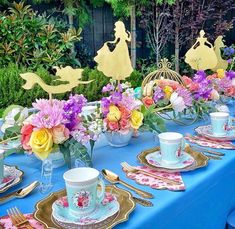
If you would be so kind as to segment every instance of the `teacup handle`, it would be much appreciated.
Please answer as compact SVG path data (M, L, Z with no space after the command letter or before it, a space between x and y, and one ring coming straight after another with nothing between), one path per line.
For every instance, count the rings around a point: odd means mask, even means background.
M103 201L105 194L105 186L104 181L100 178L98 178L98 185L102 186L101 187L101 190L98 190L97 188L97 199L98 203L101 203Z
M177 156L180 157L181 157L182 153L182 150L186 149L185 148L185 140L186 139L182 138L181 143L180 149L179 147L177 154L178 152Z
M229 117L227 124L226 130L229 131L233 129L233 123L235 120L231 117Z

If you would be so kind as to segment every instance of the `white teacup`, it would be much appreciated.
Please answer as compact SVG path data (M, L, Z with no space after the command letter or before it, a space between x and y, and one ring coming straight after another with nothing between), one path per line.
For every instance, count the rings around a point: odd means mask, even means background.
M210 113L210 117L211 121L212 131L213 135L218 136L223 136L227 135L229 128L229 121L230 123L229 113L223 112L212 112L214 113Z
M182 134L175 132L165 132L158 135L160 144L161 158L162 162L166 164L177 164L180 160L180 158L182 154L182 149L186 148L185 147L185 142Z
M83 167L75 168L68 171L64 173L63 177L65 181L68 201L70 213L75 216L81 216L90 214L96 208L97 204L101 203L104 198L105 190L105 186L103 181L99 177L99 171L93 168ZM101 186L101 190L97 190L99 185Z

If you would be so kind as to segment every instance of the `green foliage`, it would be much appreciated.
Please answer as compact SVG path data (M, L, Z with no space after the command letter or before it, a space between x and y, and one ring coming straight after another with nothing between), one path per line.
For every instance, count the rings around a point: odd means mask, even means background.
M6 12L0 13L0 66L7 66L10 62L36 69L40 64L47 68L56 65L69 64L74 57L70 55L70 51L76 41L80 41L81 28L77 30L73 29L67 30L67 26L60 21L51 19L45 15L38 15L33 11L29 5L25 5L21 2L18 4L13 2L13 6ZM78 62L73 64L78 65Z
M88 165L92 167L92 159L87 150L87 148L80 143L75 140L75 139L72 138L68 140L63 144L59 145L60 151L63 153L65 161L69 168L71 168L71 157L78 159Z

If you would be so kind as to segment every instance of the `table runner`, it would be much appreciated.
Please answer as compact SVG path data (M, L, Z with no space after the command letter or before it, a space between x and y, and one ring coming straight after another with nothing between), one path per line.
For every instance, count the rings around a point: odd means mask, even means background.
M154 190L149 187L136 184L133 180L127 178L123 172L120 163L125 160L132 165L139 165L136 156L142 151L158 145L154 136L150 133L141 133L138 138L133 138L128 146L121 148L115 148L107 146L96 149L94 153L94 167L99 170L106 168L111 170L120 175L121 178L128 183L154 194L155 198L152 200L154 207L146 209L145 207L138 205L128 221L119 225L114 228L123 229L161 228L168 229L221 229L225 227L227 215L235 206L235 151L231 150L220 150L226 154L221 161L210 160L208 167L189 172L182 173L183 180L187 188L185 192L173 192L166 190ZM14 188L10 189L7 193L24 186L35 180L40 179L41 162L34 158L23 155L12 155L5 160L5 163L12 164L17 164L25 173L23 182ZM22 212L26 213L33 212L35 203L49 194L40 194L39 191L35 191L23 200L19 199L12 201L0 206L0 216L6 215L6 209L16 206L19 207ZM52 191L56 191L64 188L64 184L62 176L67 169L66 166L54 170L53 179L54 186ZM176 131L184 134L189 133L193 133L193 129L198 125L207 124L208 122L202 121L190 126L181 127L173 123L168 124L168 131Z

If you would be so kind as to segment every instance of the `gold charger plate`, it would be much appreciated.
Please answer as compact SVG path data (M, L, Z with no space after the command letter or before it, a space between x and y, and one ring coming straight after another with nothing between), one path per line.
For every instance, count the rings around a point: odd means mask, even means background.
M129 218L129 214L133 211L135 207L135 203L130 192L126 191L127 190L120 189L114 185L110 185L106 186L106 192L107 192L111 193L116 196L118 201L120 205L120 210L114 220L106 224L104 227L100 228L101 229L110 229L117 225L118 224L128 220ZM42 200L38 202L35 207L37 209L34 213L34 218L45 226L45 228L52 229L58 229L62 228L62 227L56 224L52 219L52 205L57 199L66 195L66 190L64 189L57 192L51 193L49 196Z
M191 171L208 165L209 158L202 153L194 150L189 146L186 146L184 151L191 155L194 159L194 163L193 164L181 169L168 169L152 165L146 160L146 156L149 154L160 150L160 147L155 147L148 150L146 150L142 152L138 155L138 158L141 164L143 164L151 168L159 171L172 172L182 172Z

